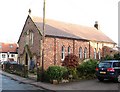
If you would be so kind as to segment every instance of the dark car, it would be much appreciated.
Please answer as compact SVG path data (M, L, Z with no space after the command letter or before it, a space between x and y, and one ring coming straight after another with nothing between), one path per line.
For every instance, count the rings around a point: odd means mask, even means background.
M3 70L6 66L6 65L12 69L14 68L12 67L18 64L16 61L3 61L2 64L2 68Z
M119 82L120 80L120 60L105 60L107 61L102 61L97 65L96 70L96 75L99 81L104 81L104 79L114 80L115 81Z

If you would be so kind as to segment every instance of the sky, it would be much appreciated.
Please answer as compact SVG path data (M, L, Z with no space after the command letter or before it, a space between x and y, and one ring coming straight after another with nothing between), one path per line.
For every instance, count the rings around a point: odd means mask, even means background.
M117 43L118 43L118 1L120 0L46 0L46 18L48 19L52 19L65 22L76 24L93 27L96 20L98 22L100 30L114 41ZM36 16L43 17L43 0L1 0L0 3L0 42L15 42L15 44L18 40L22 31L26 19L28 15L28 12L29 8L30 8L32 12L31 13L32 16Z

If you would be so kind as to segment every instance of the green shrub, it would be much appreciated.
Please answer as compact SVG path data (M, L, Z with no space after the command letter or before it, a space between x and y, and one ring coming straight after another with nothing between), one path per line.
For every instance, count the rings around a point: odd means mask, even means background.
M114 53L114 59L119 60L120 60L120 53L116 53L115 55Z
M48 77L50 81L55 80L56 80L60 81L63 77L66 72L67 74L67 68L60 66L50 66L47 70L46 72Z
M94 77L95 75L95 69L97 65L97 61L95 60L89 59L91 60L89 60L86 62L84 62L77 67L78 75L80 77L89 79L90 78Z
M104 59L105 60L110 60L114 59L112 56L108 55L106 55Z
M72 75L72 79L78 79L77 69L75 68L68 68L69 75Z

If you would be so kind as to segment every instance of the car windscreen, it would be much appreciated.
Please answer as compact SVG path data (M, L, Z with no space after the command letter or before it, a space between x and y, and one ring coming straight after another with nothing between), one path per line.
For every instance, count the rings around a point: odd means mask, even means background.
M98 68L110 68L112 64L111 62L102 62L101 63L100 62L98 66L100 67Z

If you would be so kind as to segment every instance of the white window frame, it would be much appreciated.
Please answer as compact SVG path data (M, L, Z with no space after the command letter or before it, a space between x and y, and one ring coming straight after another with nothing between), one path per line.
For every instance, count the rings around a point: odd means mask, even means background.
M87 57L87 48L85 46L84 53L84 59L88 58Z
M71 52L70 48L71 49L70 45L68 48L68 54L69 56Z
M15 55L13 54L11 54L11 57L15 57Z
M79 50L79 58L82 59L82 47L80 47Z
M2 54L2 58L6 58L6 54Z
M94 50L94 59L97 59L97 52L95 47Z
M61 54L61 60L63 61L65 57L65 46L62 46L61 51L62 51Z
M30 45L33 45L34 37L34 35L32 31L30 31L30 35L29 42L30 40Z
M99 61L101 59L101 55L100 50L99 48L98 55Z

